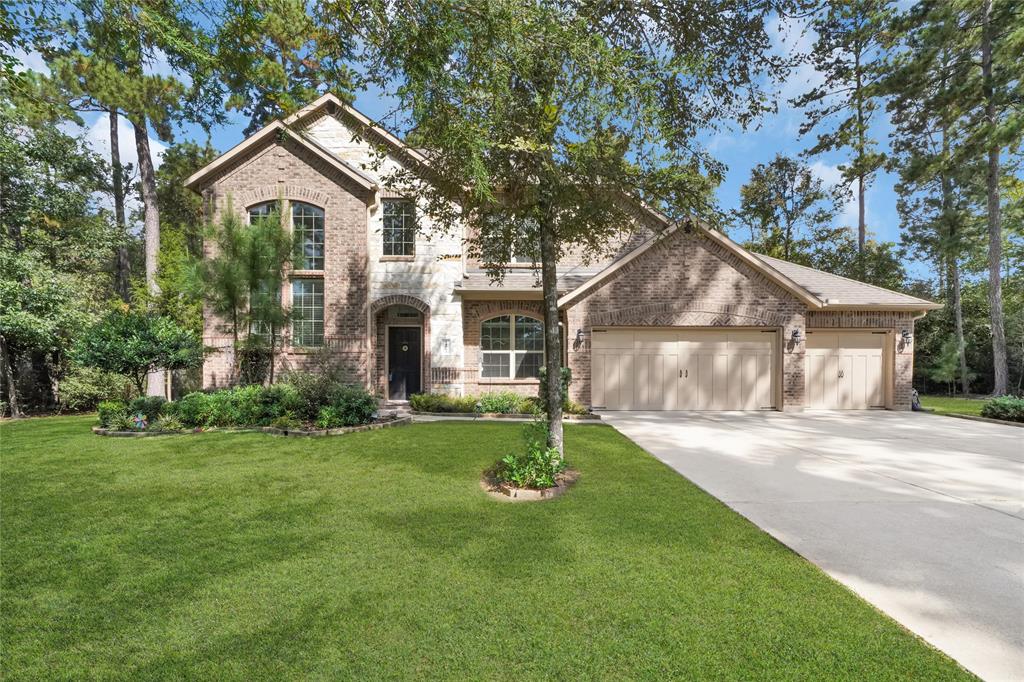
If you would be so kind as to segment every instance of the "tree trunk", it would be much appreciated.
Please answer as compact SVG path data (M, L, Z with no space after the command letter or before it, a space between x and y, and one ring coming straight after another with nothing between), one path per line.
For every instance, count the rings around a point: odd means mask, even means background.
M864 175L858 176L858 254L862 255L864 251L866 239L865 197L865 186Z
M986 142L988 147L987 190L987 204L989 285L988 298L990 310L994 373L993 396L1005 395L1008 387L1008 367L1001 285L1002 252L1000 203L999 194L1000 149L994 133L997 122L992 66L992 0L985 0L983 13L982 56L983 95L986 102L985 118L988 129Z
M158 268L158 259L160 244L160 221L155 174L148 137L147 127L145 117L137 121L132 121L134 130L138 159L144 211L145 271L147 288L151 296L158 296L160 292L156 279ZM162 368L148 373L147 396L165 396L165 378Z
M3 376L11 418L20 418L22 414L17 394L17 388L13 370L13 359L4 335L0 334L0 364L2 364Z
M557 247L552 229L545 216L540 225L541 276L544 306L545 362L547 378L547 396L548 447L556 448L560 455L564 456L562 410L563 397L561 387L561 335L559 329L558 294L557 289Z
M966 397L969 393L969 379L966 358L966 351L963 322L962 303L960 288L960 276L958 260L955 255L951 258L950 267L950 276L953 306L954 310L955 328L961 377L962 394Z
M127 227L125 211L125 200L123 180L123 171L120 159L118 129L119 114L116 108L110 108L109 113L109 129L111 153L112 177L112 189L116 222L121 231L121 236L127 240ZM122 244L116 249L115 264L115 290L124 302L130 302L130 264L127 244Z

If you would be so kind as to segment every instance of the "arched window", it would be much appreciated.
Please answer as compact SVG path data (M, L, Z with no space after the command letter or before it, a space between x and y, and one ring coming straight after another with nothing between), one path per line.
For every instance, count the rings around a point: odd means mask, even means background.
M324 211L316 206L294 201L291 205L293 236L295 247L295 269L306 270L324 270Z
M278 203L276 200L258 204L251 206L247 209L249 221L249 224L254 224L269 217L278 213Z
M537 378L544 361L544 328L542 322L536 319L521 315L504 315L481 322L481 376L485 378Z

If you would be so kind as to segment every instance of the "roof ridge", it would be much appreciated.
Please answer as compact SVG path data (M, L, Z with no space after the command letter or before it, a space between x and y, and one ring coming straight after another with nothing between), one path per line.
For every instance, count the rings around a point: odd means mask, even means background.
M785 263L789 265L843 280L891 294L895 293L902 296L926 303L930 302L915 296L851 278L808 266L783 259L765 255L748 249L748 252L763 260L764 259ZM842 303L842 301L837 301L837 303Z

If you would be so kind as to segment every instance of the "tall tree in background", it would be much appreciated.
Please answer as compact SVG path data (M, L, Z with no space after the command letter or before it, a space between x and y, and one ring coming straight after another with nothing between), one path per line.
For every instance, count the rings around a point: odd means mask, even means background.
M228 108L242 111L250 120L243 134L250 135L271 121L289 115L327 91L347 100L351 100L355 73L351 67L353 26L348 22L351 12L326 12L319 2L308 3L303 0L228 0L217 36L219 72L231 94L227 103Z
M892 51L882 90L889 98L888 108L893 126L891 167L899 173L897 208L904 226L904 241L914 246L916 251L929 257L946 282L947 297L951 303L961 392L969 394L971 374L968 367L962 298L962 263L975 238L971 179L980 169L977 164L965 164L953 153L964 143L958 120L960 113L951 97L959 67L949 46L956 41L959 28L955 22L938 20L923 21L921 16L912 13L896 20L893 34L899 38Z
M759 164L752 169L750 179L740 190L741 206L734 214L736 219L751 231L750 246L755 251L787 260L805 260L799 256L807 249L806 238L817 228L828 225L835 215L834 204L822 181L813 174L808 166L794 159L778 154L769 164Z
M925 61L942 58L942 67L930 76L942 79L942 95L931 95L928 107L945 121L947 142L954 137L957 142L947 148L950 166L956 168L975 167L980 162L985 164L984 214L987 230L988 252L988 294L993 364L993 394L1006 394L1009 376L1002 290L1003 233L1000 179L1005 150L1018 150L1024 134L1024 111L1019 104L1024 98L1024 83L1021 79L1019 65L1024 59L1024 31L1019 30L1024 10L1020 4L1011 0L985 0L975 3L958 3L933 0L915 4L901 21L904 29L912 38L910 51ZM910 72L911 77L898 80L898 87L922 87L912 78L926 78L929 74Z
M369 75L394 91L430 167L413 166L411 175L394 179L415 194L440 227L459 233L468 222L471 249L499 279L511 252L530 255L539 266L543 298L547 377L562 376L556 262L573 247L594 256L606 253L611 237L636 230L634 197L664 211L673 222L706 210L722 170L697 143L698 133L731 118L746 124L768 106L760 87L765 70L778 75L782 64L772 59L765 21L786 2L706 2L704 11L693 12L684 4L648 2L612 4L463 0L456 2L370 0L362 14ZM548 446L562 451L562 382L547 381Z
M801 125L801 135L830 126L827 130L818 133L817 142L806 152L811 155L842 149L850 149L853 155L849 162L841 166L842 175L849 187L855 184L858 204L858 247L863 252L867 236L865 209L866 190L876 172L884 162L884 155L878 151L876 142L870 138L870 130L877 107L874 87L880 75L879 63L883 53L882 31L890 13L891 0L827 0L810 25L817 34L810 56L811 62L825 81L793 101L794 105L805 110L806 121Z
M173 0L74 0L65 4L57 19L40 20L36 47L45 56L52 75L40 82L54 105L65 105L76 111L91 110L123 114L133 125L137 153L141 197L144 208L145 270L148 291L153 297L159 294L157 276L160 247L160 213L154 164L149 139L150 127L161 138L170 141L174 124L187 120L207 126L223 119L219 84L211 79L214 65L211 41L194 16L185 13L191 8ZM153 395L164 394L163 373L153 373L147 390ZM156 73L162 69L172 75Z

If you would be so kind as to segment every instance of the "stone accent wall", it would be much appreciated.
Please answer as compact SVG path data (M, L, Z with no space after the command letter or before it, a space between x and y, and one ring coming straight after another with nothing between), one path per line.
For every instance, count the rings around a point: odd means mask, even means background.
M297 368L322 366L327 363L340 365L353 381L365 384L369 380L367 279L366 205L372 198L364 189L326 163L311 157L299 144L288 140L272 142L238 159L202 191L207 214L216 222L227 208L229 196L235 212L245 221L247 206L282 197L288 201L302 201L323 208L325 216L325 265L323 271L303 273L323 277L325 297L325 347L320 350L297 349L290 346L290 330L283 330L283 351L278 356L275 369L279 372ZM208 388L229 385L234 381L230 329L207 308L204 312L204 344L216 349L204 362L203 386ZM291 284L285 284L281 299L288 305L291 298ZM204 256L215 256L215 245L209 242L204 245Z
M543 311L542 302L538 300L505 300L483 301L472 300L462 302L464 324L462 338L465 356L465 365L462 375L464 390L467 395L501 391L511 391L524 395L536 395L538 390L538 381L534 379L511 379L481 378L480 373L480 326L483 321L499 315L525 315L543 321Z
M906 329L913 337L915 312L887 311L809 311L807 315L807 327L811 329L873 329L890 331L892 335L892 343L886 347L886 352L893 355L886 358L886 371L890 373L891 409L900 410L910 410L913 388L913 373L914 355L913 340L905 343L902 339L902 332Z
M591 389L590 342L592 328L613 325L636 326L760 327L781 328L784 341L790 339L793 329L805 330L805 305L724 247L695 233L680 229L616 272L586 297L567 309L568 364L574 374L569 397L589 406ZM780 409L802 409L804 402L804 344L784 343ZM576 342L577 330L583 330L582 341Z

